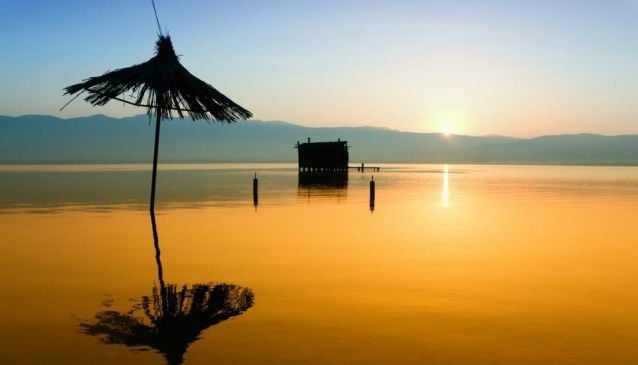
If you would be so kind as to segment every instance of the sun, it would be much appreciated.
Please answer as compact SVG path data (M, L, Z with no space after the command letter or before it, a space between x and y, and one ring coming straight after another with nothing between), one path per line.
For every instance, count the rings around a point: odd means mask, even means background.
M442 134L446 137L448 137L452 135L453 133L451 128L449 127L443 127L441 131Z

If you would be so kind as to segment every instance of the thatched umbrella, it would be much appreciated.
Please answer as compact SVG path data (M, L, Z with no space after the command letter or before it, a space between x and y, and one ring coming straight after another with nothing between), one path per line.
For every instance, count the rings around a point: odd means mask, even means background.
M156 115L155 137L150 210L154 210L155 189L160 128L160 120L172 118L175 112L182 119L187 112L193 120L201 119L229 123L250 118L253 114L234 102L210 85L194 76L181 65L173 47L170 36L163 35L160 28L159 38L156 43L156 55L143 63L105 73L104 75L88 78L84 82L65 87L65 94L71 95L83 92L89 93L85 100L94 105L103 105L113 100L147 108L148 115ZM125 92L135 96L130 101L124 97Z
M169 365L181 364L189 345L198 339L202 331L222 321L241 314L253 305L254 295L250 289L231 284L196 284L189 287L169 284L161 288L154 287L151 295L142 297L130 311L126 312L107 310L97 313L93 320L80 323L79 331L84 334L96 336L105 344L120 344L140 350L152 349L162 354Z

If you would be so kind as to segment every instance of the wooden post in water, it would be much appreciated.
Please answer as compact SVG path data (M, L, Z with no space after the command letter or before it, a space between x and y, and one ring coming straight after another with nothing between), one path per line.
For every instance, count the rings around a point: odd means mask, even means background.
M253 181L253 202L256 207L258 204L258 181L256 173L255 173Z
M370 210L373 211L375 206L375 184L374 177L373 174L370 183L370 193L369 197L370 205Z

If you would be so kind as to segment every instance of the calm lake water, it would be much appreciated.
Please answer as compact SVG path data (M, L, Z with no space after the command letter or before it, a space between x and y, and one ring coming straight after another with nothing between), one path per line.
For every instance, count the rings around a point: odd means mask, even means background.
M148 166L0 166L0 364L165 364L436 364L638 364L638 167L592 167L385 165L376 175L376 204L372 212L368 200L369 173L350 172L347 184L339 186L299 185L294 165L281 164L237 165L160 165L156 225L161 256L157 257L147 205L150 172ZM260 180L259 206L252 206L252 175L256 171Z

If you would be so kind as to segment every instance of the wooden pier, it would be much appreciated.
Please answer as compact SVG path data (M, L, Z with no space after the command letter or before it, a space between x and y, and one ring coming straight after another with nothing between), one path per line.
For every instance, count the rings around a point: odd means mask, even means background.
M367 170L374 172L376 172L380 171L380 167L376 166L365 166L364 162L363 164L362 162L361 165L355 166L350 166L347 168L351 169L355 169L359 172L364 172Z

